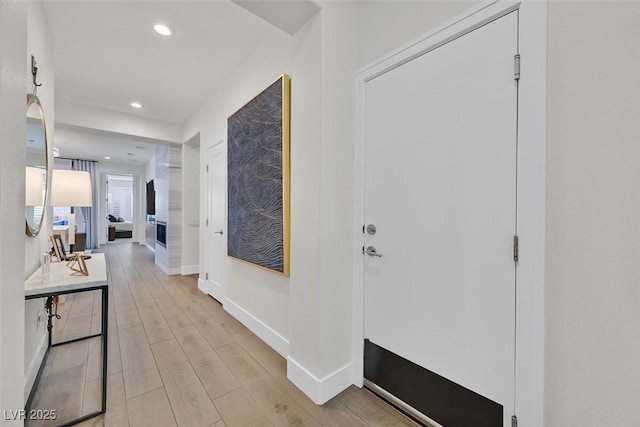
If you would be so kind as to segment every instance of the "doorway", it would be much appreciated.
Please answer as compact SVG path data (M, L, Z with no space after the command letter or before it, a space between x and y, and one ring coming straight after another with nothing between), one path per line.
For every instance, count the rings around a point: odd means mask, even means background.
M426 52L367 80L364 89L364 222L362 244L364 263L364 374L367 386L402 402L426 422L436 425L481 426L509 426L515 407L516 265L513 246L517 232L517 151L518 83L513 73L518 51L518 11L513 11L462 32Z
M107 204L107 233L109 242L131 242L133 238L135 215L134 178L132 175L108 174L106 182Z
M226 259L227 255L226 218L226 179L227 163L226 140L222 137L213 145L207 148L205 160L205 234L204 282L200 282L202 291L210 295L223 304L226 293Z

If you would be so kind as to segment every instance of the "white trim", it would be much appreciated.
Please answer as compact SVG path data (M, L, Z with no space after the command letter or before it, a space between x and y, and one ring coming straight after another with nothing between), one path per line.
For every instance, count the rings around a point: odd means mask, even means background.
M287 378L309 397L315 404L322 405L344 390L352 384L351 377L352 364L349 363L326 376L321 379L316 377L290 356L287 359Z
M417 38L394 50L388 54L357 71L357 80L363 79L367 81L376 77L448 42L478 27L519 8L521 2L517 0L491 0L464 12L446 23L437 27L426 34Z
M267 325L250 313L231 300L228 297L224 299L223 308L238 320L282 356L286 358L289 353L289 341Z
M199 265L194 265L190 266L182 266L181 269L181 275L187 275L198 274L199 272Z
M543 426L544 402L544 327L545 227L545 156L546 134L546 66L547 0L502 1L498 0L480 6L404 46L361 70L356 77L356 139L354 149L354 249L353 346L352 383L358 386L363 385L364 293L364 265L361 253L363 241L362 227L364 223L364 111L366 82L485 23L514 10L519 10L519 52L522 58L522 72L519 84L519 112L518 229L521 256L517 269L516 392L516 412L521 426Z
M206 171L208 164L208 151L220 145L225 164L227 160L227 145L226 134L222 133L212 140L215 141L204 148L204 152L201 153L203 182L201 200L205 200L204 207L201 202L201 224L205 224L207 220L209 204L210 204L208 191L210 190L210 181L209 176ZM202 284L202 290L210 295L224 305L224 302L226 294L228 269L227 257L225 256L218 268L220 269L219 282L208 280ZM202 242L203 259L208 260L203 263L203 275L211 272L211 266L216 262L211 260L211 256L209 252L211 247L211 235L207 226L205 225ZM226 237L223 241L224 248L223 253L227 254L227 241ZM224 203L227 204L227 186L225 185ZM225 208L225 213L224 224L228 224L227 212ZM227 180L227 173L226 168L223 170L225 183Z
M181 275L181 267L170 267L170 268L160 264L156 263L166 275Z
M519 19L520 31L519 48L522 59L522 71L519 83L519 130L518 195L518 229L520 249L520 260L517 267L516 372L516 412L521 426L542 426L544 422L544 336L545 314L545 214L546 164L547 64L547 0L522 2Z
M24 401L26 402L33 386L39 370L44 358L48 345L48 334L44 333L42 336L40 342L28 367L25 374Z
M142 242L139 244L147 246L154 254L156 252L155 248L151 246L147 243L146 242Z
M211 281L202 280L200 277L198 280L198 288L203 292L209 295L215 299L222 304L224 303L224 291L221 285Z

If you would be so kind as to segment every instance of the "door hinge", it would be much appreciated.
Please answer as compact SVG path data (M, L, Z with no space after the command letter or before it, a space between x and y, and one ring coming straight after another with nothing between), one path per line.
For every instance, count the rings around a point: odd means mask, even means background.
M514 80L518 81L520 78L520 54L516 54L514 57Z
M209 223L209 221L207 218L205 221L206 226L208 227Z
M208 280L209 276L208 273L205 273L205 280Z
M365 231L365 225L363 225L362 228L362 232L364 235Z
M209 172L209 165L206 165L206 172Z
M519 237L518 235L514 235L513 238L513 258L514 262L518 262L519 260Z
M516 416L514 414L511 419L511 421L512 427L517 427L518 424L518 420Z

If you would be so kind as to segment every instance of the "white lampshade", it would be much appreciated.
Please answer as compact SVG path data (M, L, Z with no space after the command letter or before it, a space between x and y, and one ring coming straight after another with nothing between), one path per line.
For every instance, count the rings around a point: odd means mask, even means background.
M89 172L72 170L67 170L53 169L52 183L51 206L58 207L92 207L92 191L91 180Z
M43 182L43 171L41 168L26 166L26 177L25 206L43 206L43 193L44 189Z

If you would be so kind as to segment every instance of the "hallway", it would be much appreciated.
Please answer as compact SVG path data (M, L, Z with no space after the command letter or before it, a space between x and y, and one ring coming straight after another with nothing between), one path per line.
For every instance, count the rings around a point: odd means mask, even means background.
M348 426L410 426L415 424L367 391L352 386L323 406L316 406L286 378L286 360L226 312L218 302L197 290L197 276L168 276L154 264L153 254L147 247L136 244L103 245L108 260L110 279L109 307L108 396L106 415L84 422L82 426L181 426L196 427L295 425ZM26 425L56 425L99 408L101 377L99 337L52 349L32 409L57 409L57 421L32 421ZM67 295L58 306L60 317L54 327L54 342L100 331L100 294L96 292Z

